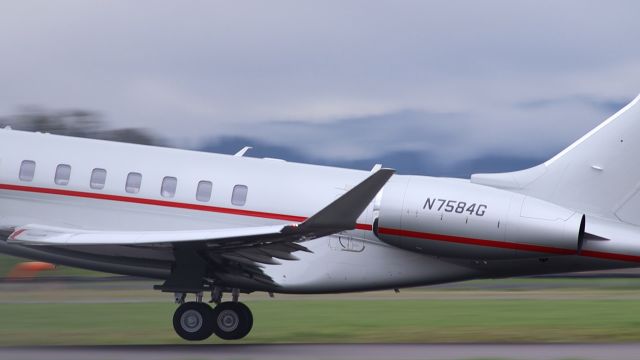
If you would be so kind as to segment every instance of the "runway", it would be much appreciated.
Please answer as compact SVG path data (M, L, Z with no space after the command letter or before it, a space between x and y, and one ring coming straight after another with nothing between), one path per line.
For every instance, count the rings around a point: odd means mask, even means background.
M176 345L122 346L97 346L25 347L0 348L0 359L25 360L43 359L52 360L96 360L119 359L154 360L238 359L287 360L307 359L312 360L415 360L419 359L448 360L492 359L555 360L573 358L588 360L612 359L623 360L636 360L640 351L640 342L630 344L372 344L246 345Z

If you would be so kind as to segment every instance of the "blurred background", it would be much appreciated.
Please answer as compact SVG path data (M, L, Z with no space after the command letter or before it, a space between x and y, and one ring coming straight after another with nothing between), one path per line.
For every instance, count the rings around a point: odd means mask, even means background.
M464 177L475 171L500 171L526 167L548 158L629 102L640 92L640 49L633 43L640 27L636 18L640 4L633 1L350 1L251 1L235 2L213 1L23 1L3 1L0 6L0 122L14 127L212 151L233 152L246 145L254 146L253 155L368 169L378 161L401 172Z
M367 169L379 162L402 173L466 177L472 173L519 170L543 162L624 106L640 92L640 48L634 43L640 31L640 3L635 1L268 1L19 1L0 1L0 125L25 130L225 153L253 146L248 156L281 158L286 160ZM400 292L302 298L289 296L279 302L257 293L249 298L258 322L247 342L289 342L626 341L640 341L639 281L633 272L558 278L481 281ZM1 256L0 272L9 276L0 281L0 339L1 345L140 343L179 343L168 320L173 307L168 296L151 291L151 282L40 264Z

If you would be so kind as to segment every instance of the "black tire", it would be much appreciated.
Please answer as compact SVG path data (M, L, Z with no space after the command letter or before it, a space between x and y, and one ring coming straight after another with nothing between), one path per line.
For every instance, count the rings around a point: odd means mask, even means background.
M199 302L188 302L180 305L176 310L173 317L173 324L175 332L182 338L189 341L200 341L209 338L213 332L213 311L208 304Z
M244 312L244 316L245 316L247 320L247 324L246 333L241 337L245 337L252 329L253 323L253 316L251 311L250 308L243 303L238 302L237 304L238 304L240 311Z
M224 302L213 308L213 318L212 316L213 332L220 338L226 340L236 340L244 338L249 333L252 328L253 322L253 317L251 312L247 306L242 303L236 302Z

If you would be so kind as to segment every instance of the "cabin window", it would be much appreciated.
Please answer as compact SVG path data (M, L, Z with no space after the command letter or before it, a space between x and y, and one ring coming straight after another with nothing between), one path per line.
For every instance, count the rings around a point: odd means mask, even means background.
M196 197L197 200L202 202L206 202L210 201L212 192L212 182L208 181L200 181L197 188Z
M55 184L60 185L68 185L70 178L71 170L71 166L67 164L59 164L56 168L54 180Z
M139 192L141 186L142 174L135 172L130 172L127 177L125 189L127 193L134 193L134 194Z
M26 160L22 161L21 166L19 172L19 179L22 181L32 181L34 177L36 164L34 161L30 160Z
M104 188L106 181L107 172L105 169L99 168L95 168L92 172L90 182L90 187L93 189L97 189L99 190Z
M165 177L162 182L161 189L161 193L162 197L169 198L171 198L175 196L177 185L177 178L173 177Z
M248 187L245 185L235 185L233 189L232 197L231 201L233 205L241 206L245 205L248 191Z

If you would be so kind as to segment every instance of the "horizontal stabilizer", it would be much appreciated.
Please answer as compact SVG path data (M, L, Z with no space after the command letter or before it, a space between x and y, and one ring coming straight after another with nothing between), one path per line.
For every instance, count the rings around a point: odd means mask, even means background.
M552 202L570 209L607 219L625 222L640 227L640 167L637 159L640 152L640 95L626 106L552 158L544 163L532 168L515 172L496 174L475 174L470 178L473 183L505 189Z

